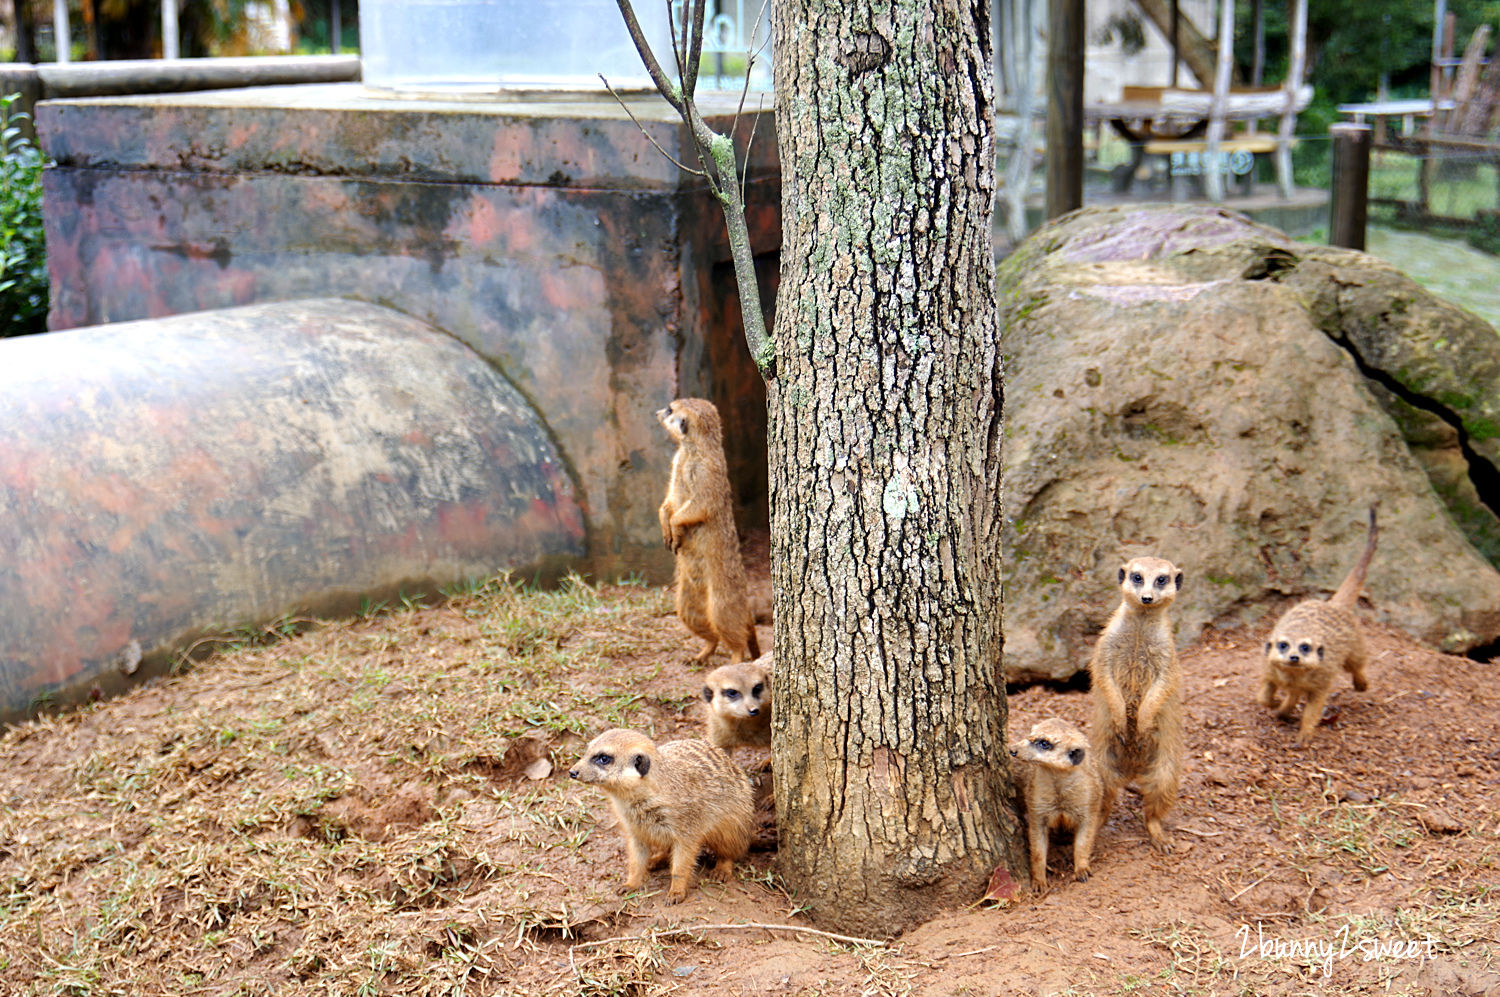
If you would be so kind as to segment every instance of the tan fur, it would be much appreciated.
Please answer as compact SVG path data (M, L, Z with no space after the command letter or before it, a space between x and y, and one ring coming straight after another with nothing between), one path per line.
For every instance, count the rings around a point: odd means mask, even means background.
M1173 846L1160 822L1177 801L1183 762L1181 678L1169 608L1182 585L1182 573L1170 562L1150 556L1131 560L1119 573L1122 601L1109 620L1089 663L1094 714L1089 737L1105 785L1102 808L1106 820L1120 787L1133 778L1143 798L1146 827L1156 849L1169 854Z
M754 621L748 604L746 579L734 520L719 415L711 401L690 398L674 400L666 409L657 411L657 418L677 443L668 491L658 513L664 542L676 555L676 608L680 621L707 644L693 661L704 664L722 641L729 650L731 661L737 663L761 656Z
M1350 673L1355 690L1365 691L1369 684L1364 670L1368 662L1367 652L1353 607L1359 598L1379 538L1375 508L1370 510L1367 544L1360 559L1330 600L1305 600L1286 612L1278 621L1265 646L1266 668L1257 699L1261 705L1276 710L1281 719L1292 720L1299 702L1305 697L1296 744L1305 744L1316 730L1331 690L1333 680L1341 668Z
M1025 739L1010 744L1013 777L1026 806L1032 886L1039 891L1045 889L1049 830L1074 829L1073 854L1075 878L1081 882L1089 879L1090 859L1097 832L1102 823L1103 781L1084 733L1076 725L1051 717L1035 724Z
M723 880L732 875L733 863L747 853L752 832L753 804L750 784L744 772L721 750L701 740L680 740L657 745L639 732L614 728L594 738L569 776L597 787L610 796L626 836L627 862L626 891L644 886L648 869L670 855L669 902L682 901L691 885L700 851L711 850L717 858L711 876Z
M769 747L771 742L772 689L771 656L764 655L754 661L721 666L707 675L702 693L705 703L709 742L727 751L739 746Z

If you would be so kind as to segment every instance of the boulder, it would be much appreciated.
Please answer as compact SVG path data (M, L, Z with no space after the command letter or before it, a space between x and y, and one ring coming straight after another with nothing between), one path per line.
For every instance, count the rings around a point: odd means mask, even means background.
M1500 637L1500 576L1454 521L1376 390L1450 428L1447 437L1430 420L1418 426L1437 451L1479 433L1452 425L1401 380L1373 384L1359 367L1402 355L1387 344L1355 355L1353 327L1383 342L1404 332L1401 316L1388 308L1378 328L1360 319L1379 307L1350 308L1350 288L1384 287L1408 299L1408 316L1442 312L1421 289L1367 256L1303 245L1231 212L1210 208L1125 206L1072 213L1036 233L1000 266L1002 344L1006 359L1004 512L1006 665L1009 679L1067 678L1086 666L1093 639L1117 603L1116 570L1126 559L1148 553L1173 560L1187 576L1173 611L1181 643L1195 639L1206 626L1253 621L1292 597L1331 594L1352 566L1364 544L1368 507L1378 500L1382 539L1367 582L1366 616L1392 623L1426 642L1460 652ZM1455 359L1444 368L1452 378L1482 365Z

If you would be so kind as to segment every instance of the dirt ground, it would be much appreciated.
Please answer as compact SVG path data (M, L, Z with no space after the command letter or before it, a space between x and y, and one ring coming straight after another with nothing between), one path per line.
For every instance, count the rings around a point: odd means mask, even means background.
M1169 820L1179 846L1169 858L1148 848L1136 799L1127 793L1097 843L1091 880L1074 882L1068 848L1054 848L1049 891L951 912L885 944L858 944L816 934L776 876L774 851L755 851L732 883L703 883L683 905L666 906L662 873L644 894L621 898L624 850L604 799L565 777L587 736L612 725L643 727L660 740L699 732L693 649L661 588L573 584L542 594L495 582L432 608L408 605L339 624L292 621L238 638L204 664L116 700L16 727L0 736L0 994L851 994L1500 994L1500 701L1492 665L1427 651L1391 628L1369 626L1372 689L1357 694L1343 681L1311 747L1293 747L1293 730L1254 704L1262 628L1210 633L1185 652L1188 765L1180 806ZM1048 714L1085 722L1088 693L1032 686L1010 696L1013 732Z

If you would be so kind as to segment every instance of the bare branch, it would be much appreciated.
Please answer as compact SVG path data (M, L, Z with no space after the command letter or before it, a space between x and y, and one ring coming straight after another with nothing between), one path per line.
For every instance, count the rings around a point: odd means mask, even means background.
M641 29L630 0L616 0L630 36L647 70L658 90L673 107L681 113L683 109L681 97L677 95L670 79L665 74L653 53Z
M663 148L647 130L620 95L615 91L602 74L598 75L608 91L617 101L641 132L663 157L685 172L694 175L702 176L712 181L704 171L691 168L682 163ZM700 163L702 157L700 152Z
M687 62L682 75L682 87L685 97L690 99L695 93L701 56L706 0L692 0L692 25L687 39L689 48L687 58Z

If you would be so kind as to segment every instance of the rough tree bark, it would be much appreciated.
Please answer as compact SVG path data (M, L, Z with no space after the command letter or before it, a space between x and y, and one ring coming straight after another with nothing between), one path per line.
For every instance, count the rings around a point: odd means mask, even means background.
M782 874L819 923L862 934L893 935L945 906L977 900L996 864L1022 869L1024 843L1008 803L999 572L1001 395L990 227L994 181L988 0L775 0L777 120L783 167L783 274L774 333L777 376L769 384L776 646L776 781Z

